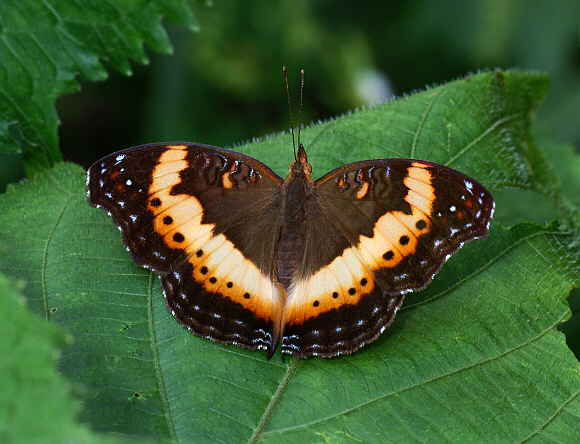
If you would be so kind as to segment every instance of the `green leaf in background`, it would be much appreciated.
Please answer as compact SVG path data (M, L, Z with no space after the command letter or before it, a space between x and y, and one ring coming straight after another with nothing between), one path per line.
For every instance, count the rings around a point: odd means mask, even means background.
M551 220L560 217L569 221L578 220L578 208L580 208L580 158L571 145L558 144L553 141L547 131L536 128L532 128L537 144L541 146L543 155L549 160L549 164L542 160L536 169L543 169L548 174L550 186L537 189L548 198L539 200L537 194L525 192L525 188L520 187L503 190L499 196L501 201L495 216L506 226L523 221L531 221L541 224L545 224Z
M75 418L81 404L72 398L70 384L56 371L57 349L70 345L70 337L60 328L29 312L26 307L26 302L21 293L23 284L16 284L0 273L0 362L0 439L3 443L24 442L89 442L90 433L86 427L76 424Z
M2 23L0 27L0 147L3 152L23 152L25 169L30 172L52 165L61 159L57 135L58 118L53 104L58 97L79 90L76 76L92 81L104 80L108 75L98 59L108 61L113 67L125 74L131 74L128 59L143 63L148 62L142 43L147 43L155 50L170 53L171 46L161 22L162 16L193 29L195 24L186 0L132 0L109 2L99 1L49 0L1 0L0 5Z
M578 226L572 204L564 204L555 176L529 134L530 119L548 89L546 76L517 72L494 72L470 76L402 99L310 127L301 133L317 177L339 164L374 157L415 157L450 165L488 185L498 200L498 216L487 239L470 243L448 261L427 290L410 294L392 326L376 341L352 355L329 359L281 360L278 354L269 362L264 353L223 346L195 337L179 326L167 310L156 276L132 263L113 224L103 211L90 208L86 201L84 170L64 163L8 190L0 199L0 248L11 253L0 256L0 270L28 282L26 290L30 308L67 329L75 338L74 346L64 349L60 367L63 374L85 388L81 418L95 430L189 442L450 441L565 441L579 433L580 366L556 327L571 315L565 300L573 286L580 285L580 244L578 234L566 227ZM511 218L509 206L503 209L501 190L516 186L555 206L563 221L543 227L524 222L505 230L500 223ZM284 135L238 147L283 173L292 159L290 136Z

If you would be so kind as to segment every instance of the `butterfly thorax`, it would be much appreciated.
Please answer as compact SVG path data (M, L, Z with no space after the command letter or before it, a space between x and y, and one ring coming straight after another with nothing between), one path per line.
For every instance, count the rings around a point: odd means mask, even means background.
M306 232L306 224L305 226L307 202L311 195L313 186L310 176L311 167L307 160L304 148L300 143L298 154L295 161L291 164L288 176L284 184L284 191L283 222L279 234L277 248L277 263L278 277L286 290L290 286L292 278L299 266L303 256Z
M303 144L299 144L298 152L295 157L295 161L290 165L289 170L289 174L286 180L286 182L293 178L305 178L308 182L312 182L310 174L311 174L312 168L308 162L306 153Z

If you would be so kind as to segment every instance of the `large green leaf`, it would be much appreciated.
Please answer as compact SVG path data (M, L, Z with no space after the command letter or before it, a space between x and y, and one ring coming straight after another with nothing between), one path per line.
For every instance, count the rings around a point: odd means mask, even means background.
M0 247L11 254L1 257L2 271L28 281L26 292L31 308L72 332L76 343L62 353L61 372L85 387L82 419L98 430L195 442L280 441L290 442L351 441L522 441L528 439L562 441L578 432L580 366L556 327L571 314L565 300L572 286L580 285L580 242L577 233L565 227L577 226L572 204L564 204L553 172L529 135L530 117L548 89L546 76L514 72L477 74L403 99L312 126L301 133L317 177L338 164L373 157L416 157L448 164L484 182L498 199L499 221L510 216L509 208L503 209L501 190L507 186L518 187L555 206L564 221L544 227L525 222L506 229L495 221L488 238L467 245L447 263L428 289L410 295L393 325L378 340L352 355L331 359L281 360L278 354L268 362L264 353L223 346L193 336L178 325L166 309L157 277L132 263L115 228L104 212L87 207L84 170L64 163L8 190L0 199ZM239 147L283 173L292 159L290 137L282 135Z
M186 0L113 0L105 1L45 0L1 0L0 8L0 151L23 151L26 168L31 171L48 166L61 159L57 135L58 118L53 104L59 96L78 90L77 76L93 81L106 79L107 74L99 60L105 60L124 74L131 74L128 58L143 64L148 62L143 46L145 42L158 51L171 52L171 46L161 22L164 15L173 21L194 28L194 21Z

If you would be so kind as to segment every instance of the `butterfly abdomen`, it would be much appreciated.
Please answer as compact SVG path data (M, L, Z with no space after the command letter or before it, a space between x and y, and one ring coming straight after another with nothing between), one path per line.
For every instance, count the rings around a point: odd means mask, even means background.
M276 257L277 261L278 278L286 290L290 286L292 279L303 260L304 249L306 232L305 228L306 210L306 204L309 194L309 190L311 183L302 175L296 175L292 174L286 181L284 185L285 191L284 198L283 221L278 238Z

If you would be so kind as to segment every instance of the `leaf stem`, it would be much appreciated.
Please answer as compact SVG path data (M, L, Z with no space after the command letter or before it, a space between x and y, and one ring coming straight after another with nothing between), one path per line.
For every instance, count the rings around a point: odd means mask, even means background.
M254 444L261 436L262 432L270 418L271 413L278 403L288 384L294 372L298 367L301 361L301 358L295 358L291 364L287 368L287 370L276 391L270 401L253 433L249 439L247 444Z

